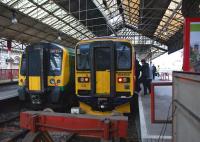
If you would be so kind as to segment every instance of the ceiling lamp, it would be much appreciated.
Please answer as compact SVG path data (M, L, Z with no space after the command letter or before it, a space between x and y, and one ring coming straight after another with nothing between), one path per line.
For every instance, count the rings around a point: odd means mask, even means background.
M14 10L12 13L12 17L11 22L14 24L16 24L18 21L16 17L16 12Z
M61 33L59 33L57 38L58 40L62 40L61 35Z

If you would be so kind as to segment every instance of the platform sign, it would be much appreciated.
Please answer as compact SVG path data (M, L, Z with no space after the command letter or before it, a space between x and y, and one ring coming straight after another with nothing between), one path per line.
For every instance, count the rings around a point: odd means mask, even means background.
M184 36L184 55L183 70L186 71L196 72L200 72L200 18L187 18L185 19Z
M191 22L190 25L190 65L191 71L198 72L200 72L200 22Z

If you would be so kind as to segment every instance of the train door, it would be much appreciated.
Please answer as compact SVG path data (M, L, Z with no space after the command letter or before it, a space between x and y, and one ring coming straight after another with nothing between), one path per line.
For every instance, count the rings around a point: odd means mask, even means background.
M115 92L114 85L115 87L114 81L115 83L114 60L114 52L113 43L111 42L106 42L98 44L97 44L92 48L93 56L92 65L93 65L91 73L92 73L93 83L92 89L94 89L94 94L102 96L106 96L109 97L114 95L114 90Z
M28 91L32 92L36 92L40 93L44 92L47 83L45 82L47 81L45 75L45 73L46 75L44 66L45 58L44 48L38 45L38 47L35 47L27 48L26 59L27 57L27 71L26 75L27 81L27 87Z

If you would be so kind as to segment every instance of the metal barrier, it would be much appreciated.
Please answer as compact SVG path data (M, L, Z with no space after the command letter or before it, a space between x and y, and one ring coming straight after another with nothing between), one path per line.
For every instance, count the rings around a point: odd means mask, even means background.
M172 124L173 130L173 142L181 142L186 141L199 142L200 138L200 110L199 112L200 104L200 87L199 89L200 83L200 75L199 73L185 72L173 72L173 83L174 81L173 88L173 115L172 113L173 119L173 126Z
M152 82L151 85L151 123L170 123L173 121L169 120L160 120L156 119L155 110L155 86L172 86L172 82Z
M56 132L57 131L72 133L87 137L96 138L100 138L102 142L103 141L111 141L112 138L127 138L128 134L127 130L128 128L128 120L126 117L122 116L113 116L103 117L90 116L85 114L73 115L75 114L53 113L37 111L28 111L24 112L20 112L20 127L23 128L28 129L32 131L32 134L31 132L24 138L29 140L27 141L29 142L33 141L29 138L36 137L37 132L43 132L52 131ZM39 135L37 138L40 140L40 139ZM47 141L46 139L43 141Z
M13 79L18 79L18 71L19 73L18 69L0 69L0 81L5 81L5 80L9 81L13 81Z

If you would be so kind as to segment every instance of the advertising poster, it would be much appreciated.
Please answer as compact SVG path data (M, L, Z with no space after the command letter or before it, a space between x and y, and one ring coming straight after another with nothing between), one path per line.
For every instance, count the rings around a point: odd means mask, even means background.
M200 74L200 22L191 22L190 25L190 65L191 71L195 72L199 72Z

